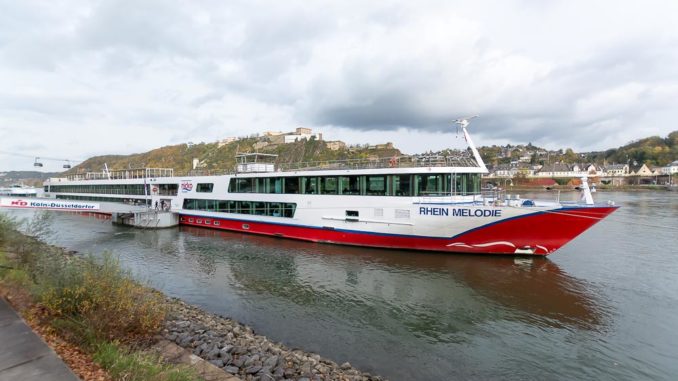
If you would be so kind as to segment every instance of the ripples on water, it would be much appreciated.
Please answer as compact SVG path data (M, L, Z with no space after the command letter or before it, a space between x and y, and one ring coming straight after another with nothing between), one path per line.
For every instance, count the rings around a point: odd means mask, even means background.
M186 227L171 230L145 231L115 226L95 218L64 214L53 216L54 233L49 241L83 252L113 251L125 265L163 291L216 313L231 316L252 326L260 333L288 345L318 352L339 362L348 361L361 368L397 380L462 379L672 379L678 372L676 318L678 311L676 248L678 233L678 200L673 193L599 193L596 197L614 199L624 207L548 259L534 259L417 253L324 245Z

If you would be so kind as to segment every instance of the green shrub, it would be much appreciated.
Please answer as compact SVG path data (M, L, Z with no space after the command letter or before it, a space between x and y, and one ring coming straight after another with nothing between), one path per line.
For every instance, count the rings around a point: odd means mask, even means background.
M129 273L121 268L118 261L109 255L105 255L100 261L91 257L84 259L77 258L68 260L62 256L48 256L43 258L38 269L39 276L38 291L39 300L53 317L67 318L83 321L100 338L118 338L123 340L151 336L159 331L165 318L164 300L160 295L134 281Z

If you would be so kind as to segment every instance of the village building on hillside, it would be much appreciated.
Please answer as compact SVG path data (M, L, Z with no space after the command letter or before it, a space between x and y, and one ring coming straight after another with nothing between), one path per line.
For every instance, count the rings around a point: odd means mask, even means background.
M345 149L347 147L346 143L345 143L342 141L336 140L338 141L327 141L325 142L327 146L330 150L336 151L341 149Z
M605 174L608 176L626 176L630 173L629 166L626 164L614 164L607 166L605 169Z
M235 137L228 137L226 138L221 140L217 142L218 144L218 148L220 148L228 144L237 140L237 138Z
M575 173L567 164L562 163L546 164L535 174L538 177L574 177L578 175L576 171Z
M642 164L641 166L633 167L635 168L631 169L629 174L633 176L655 176L657 173L650 169L646 164Z
M368 148L369 149L392 149L394 148L393 143L389 142L386 143L373 145L369 145Z
M663 175L671 175L678 174L678 160L676 160L666 166L665 166L660 169L660 173Z
M322 141L322 133L312 133L312 129L308 128L299 127L293 132L280 134L276 134L266 135L271 144L287 144L303 140L311 140L312 138L319 141Z

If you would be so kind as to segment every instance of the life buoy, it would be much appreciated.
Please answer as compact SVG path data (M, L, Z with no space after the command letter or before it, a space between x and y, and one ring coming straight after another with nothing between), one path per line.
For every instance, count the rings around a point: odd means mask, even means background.
M397 163L397 159L396 157L392 157L389 161L389 166L391 167L395 167Z

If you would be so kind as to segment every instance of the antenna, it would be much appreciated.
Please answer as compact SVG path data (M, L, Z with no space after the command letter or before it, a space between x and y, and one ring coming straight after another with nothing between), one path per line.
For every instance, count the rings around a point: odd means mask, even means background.
M462 117L457 119L453 122L455 123L459 126L463 128L466 128L469 124L469 120L473 119L478 117L480 115L472 115L474 116Z
M487 168L481 157L470 136L467 130L467 126L469 125L469 120L476 118L478 115L468 117L464 117L457 119L454 122L459 126L456 128L461 128L463 132L466 141L473 154L478 166L482 169L484 173L487 173Z

